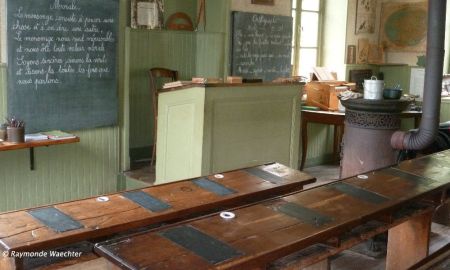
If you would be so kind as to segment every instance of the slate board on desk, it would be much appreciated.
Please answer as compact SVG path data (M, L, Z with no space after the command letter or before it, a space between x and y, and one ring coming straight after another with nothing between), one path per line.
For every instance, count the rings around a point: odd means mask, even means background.
M37 1L23 0L7 0L8 76L8 115L23 119L26 123L26 133L56 129L71 130L116 124L118 111L116 69L116 53L119 0L41 0Z
M232 17L231 75L236 76L241 76L245 78L260 78L266 81L271 81L276 78L281 77L291 77L292 27L293 22L292 17L242 12L234 11Z

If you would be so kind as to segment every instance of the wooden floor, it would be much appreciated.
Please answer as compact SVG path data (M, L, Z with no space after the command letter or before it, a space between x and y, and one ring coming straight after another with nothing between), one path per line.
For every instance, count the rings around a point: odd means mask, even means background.
M343 252L331 260L331 270L358 270L363 269L372 270L385 269L385 260L383 256L380 258L374 258L363 254L359 251L368 249L363 245L354 248L354 249ZM305 172L317 178L317 183L306 185L305 189L320 185L334 181L339 180L339 166L333 165L324 165L304 169ZM432 228L432 232L430 244L430 253L431 253L448 243L450 243L450 227L437 224L433 223ZM138 169L132 171L126 172L126 176L151 184L153 184L155 177L153 167L145 164L140 164ZM446 269L444 268L436 268L435 270ZM450 257L447 264L450 266Z
M339 166L333 165L322 165L324 166L319 166L307 168L304 169L305 172L317 178L317 182L313 184L306 186L310 188L319 185L338 180L339 178ZM155 175L154 166L150 166L147 162L141 162L133 165L136 169L125 172L126 176L146 183L152 185L155 179Z
M154 166L149 165L149 162L145 161L143 162L137 162L132 165L133 170L128 171L123 174L128 177L134 179L153 185L153 184L155 180L155 173Z

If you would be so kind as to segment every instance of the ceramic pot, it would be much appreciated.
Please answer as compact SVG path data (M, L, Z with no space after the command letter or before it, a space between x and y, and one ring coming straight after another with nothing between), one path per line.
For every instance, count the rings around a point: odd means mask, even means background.
M25 140L25 131L24 127L7 127L6 133L7 131L7 141L13 143L23 143Z
M372 76L370 80L364 80L364 99L379 100L383 99L384 80L378 80L376 76Z
M400 99L402 93L402 89L390 88L386 88L388 89L384 89L383 93L383 97L386 99Z

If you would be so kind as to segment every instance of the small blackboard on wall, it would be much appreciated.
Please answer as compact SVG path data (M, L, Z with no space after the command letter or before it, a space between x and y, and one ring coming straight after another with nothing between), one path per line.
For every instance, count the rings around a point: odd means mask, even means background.
M116 50L119 6L118 0L7 0L8 76L8 115L23 119L26 124L26 132L31 132L56 129L72 130L117 124L118 115Z
M292 27L293 22L292 17L241 12L234 11L232 15L231 74L235 76L241 76L245 78L260 78L267 82L279 77L291 77Z

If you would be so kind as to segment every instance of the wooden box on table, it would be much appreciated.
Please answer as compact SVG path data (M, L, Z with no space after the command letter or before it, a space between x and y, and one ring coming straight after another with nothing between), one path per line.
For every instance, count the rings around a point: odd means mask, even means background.
M306 84L305 88L307 96L306 103L309 106L315 106L320 108L324 110L337 111L338 109L339 100L337 96L340 93L350 89L346 82L342 81L313 81Z

